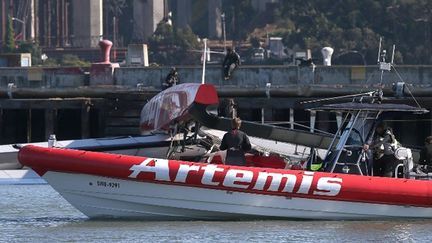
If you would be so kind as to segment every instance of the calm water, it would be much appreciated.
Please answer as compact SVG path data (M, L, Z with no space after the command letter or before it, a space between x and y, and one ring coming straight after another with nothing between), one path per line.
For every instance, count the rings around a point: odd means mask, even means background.
M49 185L15 186L4 186L0 187L0 242L285 242L354 242L432 242L432 221L370 221L366 222L350 221L252 221L241 222L205 222L201 221L179 222L151 222L129 221L99 221L89 220L65 201Z

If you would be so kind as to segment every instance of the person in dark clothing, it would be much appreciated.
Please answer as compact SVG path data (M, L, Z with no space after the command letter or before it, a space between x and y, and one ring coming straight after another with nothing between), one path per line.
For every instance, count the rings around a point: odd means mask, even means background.
M220 150L227 150L227 153L225 161L225 165L237 165L242 166L246 165L245 152L251 150L251 145L248 136L243 132L239 130L241 126L241 120L238 118L234 118L232 121L232 130L226 133L223 138L220 146Z
M367 150L370 148L373 149L373 172L374 176L393 177L394 171L396 167L400 162L394 155L394 153L399 146L400 146L393 133L391 128L387 126L384 122L380 122L376 127L375 133L373 141L370 145L364 145L364 149Z
M167 76L163 85L163 89L166 89L171 87L180 83L180 79L176 68L174 67L172 67L170 72Z
M227 53L223 62L224 78L226 80L230 79L235 69L241 64L240 57L235 51L230 48L228 48L227 51Z
M418 163L422 172L428 173L432 172L432 136L428 136L425 140L425 145L422 149L420 153L420 158Z

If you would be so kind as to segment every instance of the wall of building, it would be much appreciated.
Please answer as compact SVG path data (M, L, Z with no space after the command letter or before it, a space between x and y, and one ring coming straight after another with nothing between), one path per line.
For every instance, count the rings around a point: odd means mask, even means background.
M72 45L75 47L97 47L103 30L102 25L102 0L77 0L73 2L73 41Z
M146 42L149 37L153 34L156 29L157 25L164 17L165 5L165 1L157 0L133 0L133 19L134 17L133 39L136 41Z

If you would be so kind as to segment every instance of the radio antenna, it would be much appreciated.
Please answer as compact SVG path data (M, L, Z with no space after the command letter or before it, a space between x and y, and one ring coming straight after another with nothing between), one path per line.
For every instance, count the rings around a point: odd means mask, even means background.
M379 43L379 47L377 59L377 64L379 64L381 60L380 59L381 51L382 37L380 37Z
M207 39L203 39L204 44L203 59L202 77L202 79L201 83L204 84L205 84L205 74L207 55Z

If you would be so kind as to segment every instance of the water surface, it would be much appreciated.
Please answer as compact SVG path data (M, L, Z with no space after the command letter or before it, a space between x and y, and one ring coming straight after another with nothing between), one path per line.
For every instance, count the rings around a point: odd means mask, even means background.
M90 220L70 205L48 185L0 185L0 242L289 242L432 242L432 220L384 221L268 221L212 222L198 221L176 222L115 221Z

